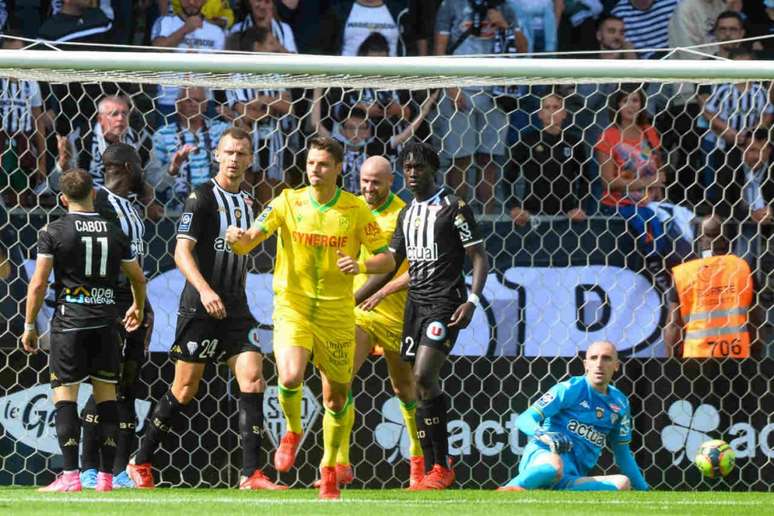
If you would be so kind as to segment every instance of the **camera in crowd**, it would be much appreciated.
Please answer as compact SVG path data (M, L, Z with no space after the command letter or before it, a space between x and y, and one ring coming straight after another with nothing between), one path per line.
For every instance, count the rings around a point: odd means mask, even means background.
M471 35L478 37L481 33L481 24L487 17L487 13L489 9L496 9L503 4L505 0L468 0L472 11L472 16Z

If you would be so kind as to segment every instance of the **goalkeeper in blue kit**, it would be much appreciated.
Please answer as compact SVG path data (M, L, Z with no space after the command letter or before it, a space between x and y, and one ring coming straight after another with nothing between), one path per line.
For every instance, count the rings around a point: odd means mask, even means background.
M517 419L518 430L531 438L523 453L518 475L498 491L520 491L530 489L550 489L582 491L648 490L649 487L636 463L629 446L632 430L631 416L628 399L622 392L609 383L620 366L615 345L605 341L597 341L588 348L584 362L586 373L555 385ZM589 471L596 465L603 448L609 443L612 449L616 464L624 475L587 476Z

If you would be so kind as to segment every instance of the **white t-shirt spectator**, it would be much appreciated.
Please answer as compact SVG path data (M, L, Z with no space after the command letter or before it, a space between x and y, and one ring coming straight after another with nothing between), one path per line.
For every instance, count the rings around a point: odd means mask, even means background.
M272 29L272 33L279 43L290 53L297 53L297 49L293 32L291 27L286 23L272 19L271 25ZM252 18L249 16L242 21L235 23L229 31L229 35L237 34L242 31L246 30L254 25Z
M379 32L387 39L389 46L389 56L396 56L399 36L399 27L386 5L376 6L366 6L355 2L353 5L345 24L343 38L341 56L356 56L359 47L372 32Z
M183 39L177 48L186 51L222 51L225 47L225 33L219 26L204 20L202 27L185 35ZM177 16L164 16L157 19L152 28L151 39L170 36L185 24L184 20ZM178 95L178 87L161 86L157 103L169 106L174 105Z

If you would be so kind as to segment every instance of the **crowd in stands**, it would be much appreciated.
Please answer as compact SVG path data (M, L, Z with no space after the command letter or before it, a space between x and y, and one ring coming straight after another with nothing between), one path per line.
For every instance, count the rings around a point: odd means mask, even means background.
M145 164L147 185L136 197L151 219L178 212L190 190L213 175L213 151L221 133L231 124L249 130L254 142L254 166L247 185L263 203L283 188L302 184L305 140L315 134L331 135L346 147L342 187L357 191L359 166L370 155L393 157L408 138L430 139L442 153L446 184L484 214L509 215L520 226L535 216L566 216L579 221L591 214L627 217L646 254L665 254L660 237L668 232L658 214L663 202L702 215L712 213L760 224L773 223L774 186L769 163L769 128L774 118L771 85L751 82L696 87L690 84L600 84L491 88L449 88L431 91L260 89L218 90L130 84L51 84L0 78L1 200L6 208L55 205L58 177L64 169L78 165L102 183L101 151L111 142L126 142L138 148ZM704 0L224 0L59 0L35 2L0 2L3 49L44 48L38 40L53 42L59 48L93 51L127 49L140 45L194 52L233 51L373 56L518 54L566 52L558 56L614 59L709 58L740 60L764 59L771 55L772 39L738 42L745 37L769 35L774 29L774 1ZM569 51L597 51L592 54L565 54ZM695 50L664 51L679 46Z

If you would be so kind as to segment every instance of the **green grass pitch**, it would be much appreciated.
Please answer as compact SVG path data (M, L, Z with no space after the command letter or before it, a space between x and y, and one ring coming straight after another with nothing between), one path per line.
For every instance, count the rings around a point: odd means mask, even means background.
M56 514L149 516L177 514L197 514L203 516L214 514L278 514L285 515L324 514L341 514L364 516L420 514L426 516L446 514L461 515L527 514L586 515L616 514L660 516L666 514L695 515L742 514L760 516L774 513L774 493L678 492L575 493L543 491L524 493L503 493L475 490L455 490L413 493L397 490L343 490L343 500L336 502L321 502L316 499L317 491L310 489L294 489L283 492L244 492L233 489L158 489L153 491L119 490L103 494L91 492L64 494L42 494L31 488L0 488L0 513L11 516Z

